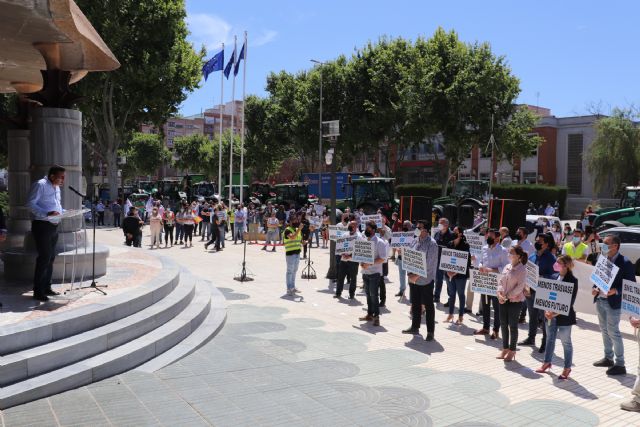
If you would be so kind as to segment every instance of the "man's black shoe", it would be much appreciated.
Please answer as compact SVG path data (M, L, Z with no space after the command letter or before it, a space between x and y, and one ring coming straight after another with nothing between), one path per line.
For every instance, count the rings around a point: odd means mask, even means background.
M419 333L419 329L407 328L409 329L402 330L402 333L405 334L410 334L417 335Z
M593 363L593 366L598 367L613 367L614 365L614 361L606 358L604 358L602 359L597 361Z
M53 289L47 289L49 290L45 291L45 295L50 296L55 296L60 295L60 293L52 290Z
M404 293L402 292L397 292L399 293L395 294L395 297L400 297L404 296Z
M341 295L337 295L337 294L332 297L336 299L340 299L342 298Z
M428 333L425 339L427 341L433 341L434 339L434 333L432 332L430 333Z
M535 344L535 340L530 338L528 338L518 343L518 345L525 346L534 346Z
M443 307L448 308L449 307L449 303L447 301L443 306Z
M623 375L627 374L625 366L620 366L616 365L607 369L606 374L611 376L618 375Z
M538 353L544 353L546 349L546 345L543 343L538 350Z
M353 295L349 295L349 299L351 300L355 299L355 296Z
M471 309L465 308L464 311L465 314L471 314L473 313Z
M380 303L379 306L380 308L384 308L387 306L383 303Z
M49 299L46 295L38 294L34 294L33 297L33 299L44 302L48 301Z

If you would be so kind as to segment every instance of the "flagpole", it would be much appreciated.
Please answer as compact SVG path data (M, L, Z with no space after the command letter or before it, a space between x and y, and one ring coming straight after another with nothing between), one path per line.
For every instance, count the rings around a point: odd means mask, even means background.
M246 65L248 48L247 43L247 30L244 33L244 49L243 82L243 96L242 111L241 134L241 148L240 171L240 201L244 200L243 197L244 168L244 151L245 129L245 108L246 72Z
M218 187L218 192L219 202L221 201L223 192L222 181L222 156L223 134L223 119L224 99L223 95L224 91L224 73L221 69L221 90L220 109L219 120L220 118L219 135L219 156L218 179L217 185ZM224 53L224 43L222 43L222 50ZM223 62L223 68L224 66L224 60Z
M231 206L232 197L233 175L233 154L234 132L235 110L235 74L234 72L232 87L232 103L231 131L230 152L230 157L229 174L230 178L229 189L229 205ZM236 60L235 55L237 47L237 36L234 36L234 61ZM231 72L233 72L233 68L234 64L232 66Z

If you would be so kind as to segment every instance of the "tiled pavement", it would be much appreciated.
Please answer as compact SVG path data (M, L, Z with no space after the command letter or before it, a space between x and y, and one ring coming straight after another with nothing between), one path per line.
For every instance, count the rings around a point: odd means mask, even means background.
M191 249L176 248L154 251L174 258L195 273L209 279L219 286L229 301L228 321L221 333L205 346L181 361L152 374L133 371L105 381L1 412L3 426L32 425L221 425L410 425L507 426L530 425L640 425L640 414L622 412L617 405L627 397L636 375L608 379L602 369L590 366L592 361L602 357L602 346L595 316L583 315L573 334L575 364L570 382L556 379L561 369L554 367L552 375L534 373L542 357L530 348L520 348L516 362L507 363L494 359L499 343L473 337L471 333L478 325L473 315L460 327L443 324L444 312L437 310L436 342L426 343L423 336L409 337L399 332L409 325L408 306L391 296L397 291L397 269L392 264L390 276L393 282L387 285L388 311L382 317L382 327L375 328L357 321L362 312L364 296L357 296L358 302L333 300L325 279L298 282L303 296L294 300L284 296L284 256L280 247L276 254L262 252L255 246L247 246L248 266L257 280L242 284L231 279L240 269L241 246L227 242L226 250L217 254L204 252L199 241ZM625 325L625 348L628 370L636 372L639 348L630 337L631 329ZM328 259L327 250L312 251L319 278L325 275ZM101 230L98 237L106 243L117 244L122 235L116 231ZM558 341L555 354L563 353Z

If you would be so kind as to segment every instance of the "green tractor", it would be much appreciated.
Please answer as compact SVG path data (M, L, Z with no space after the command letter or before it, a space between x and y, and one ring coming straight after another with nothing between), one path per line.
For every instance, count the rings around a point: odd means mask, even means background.
M484 201L488 195L489 187L489 182L482 180L457 180L450 195L433 199L433 209L439 216L443 216L445 212L445 206L452 205L459 207L463 205L469 205L473 207L474 212L478 212L481 209L486 211L487 203Z
M640 225L640 187L636 186L625 186L620 199L619 206L616 208L607 208L596 210L596 216L593 221L593 226L599 229L603 227L607 221L614 221L622 225Z
M345 186L345 193L349 196L337 205L337 208L343 211L348 207L353 211L362 208L366 215L375 214L380 209L384 215L390 218L392 213L398 210L399 205L399 201L394 198L394 178L372 177L363 177L353 178L349 177L349 181Z

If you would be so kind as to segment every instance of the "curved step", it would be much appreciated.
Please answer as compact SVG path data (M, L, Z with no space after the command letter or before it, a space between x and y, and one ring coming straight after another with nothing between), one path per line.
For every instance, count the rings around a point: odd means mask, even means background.
M211 293L208 286L199 280L196 285L196 291L191 304L176 317L158 328L134 340L120 346L79 362L64 367L5 387L0 389L0 409L4 409L23 403L48 396L95 382L131 369L161 354L181 341L197 328L208 315L211 305Z
M63 312L50 315L45 318L32 320L13 325L4 326L0 332L0 355L5 355L72 336L105 325L136 313L166 297L178 285L180 269L176 262L168 258L160 257L163 267L159 275L150 280L133 291L116 296L106 296L100 303L90 304Z
M143 335L162 325L178 315L187 307L194 297L196 280L191 274L183 272L176 288L168 295L157 303L129 316L95 329L43 345L28 349L0 358L0 386L4 386L60 368L114 348Z
M222 293L209 282L206 284L211 287L212 296L210 312L199 327L195 331L182 341L157 357L150 360L137 368L135 369L143 372L152 373L187 356L204 345L214 337L215 337L225 324L227 316L226 301Z

